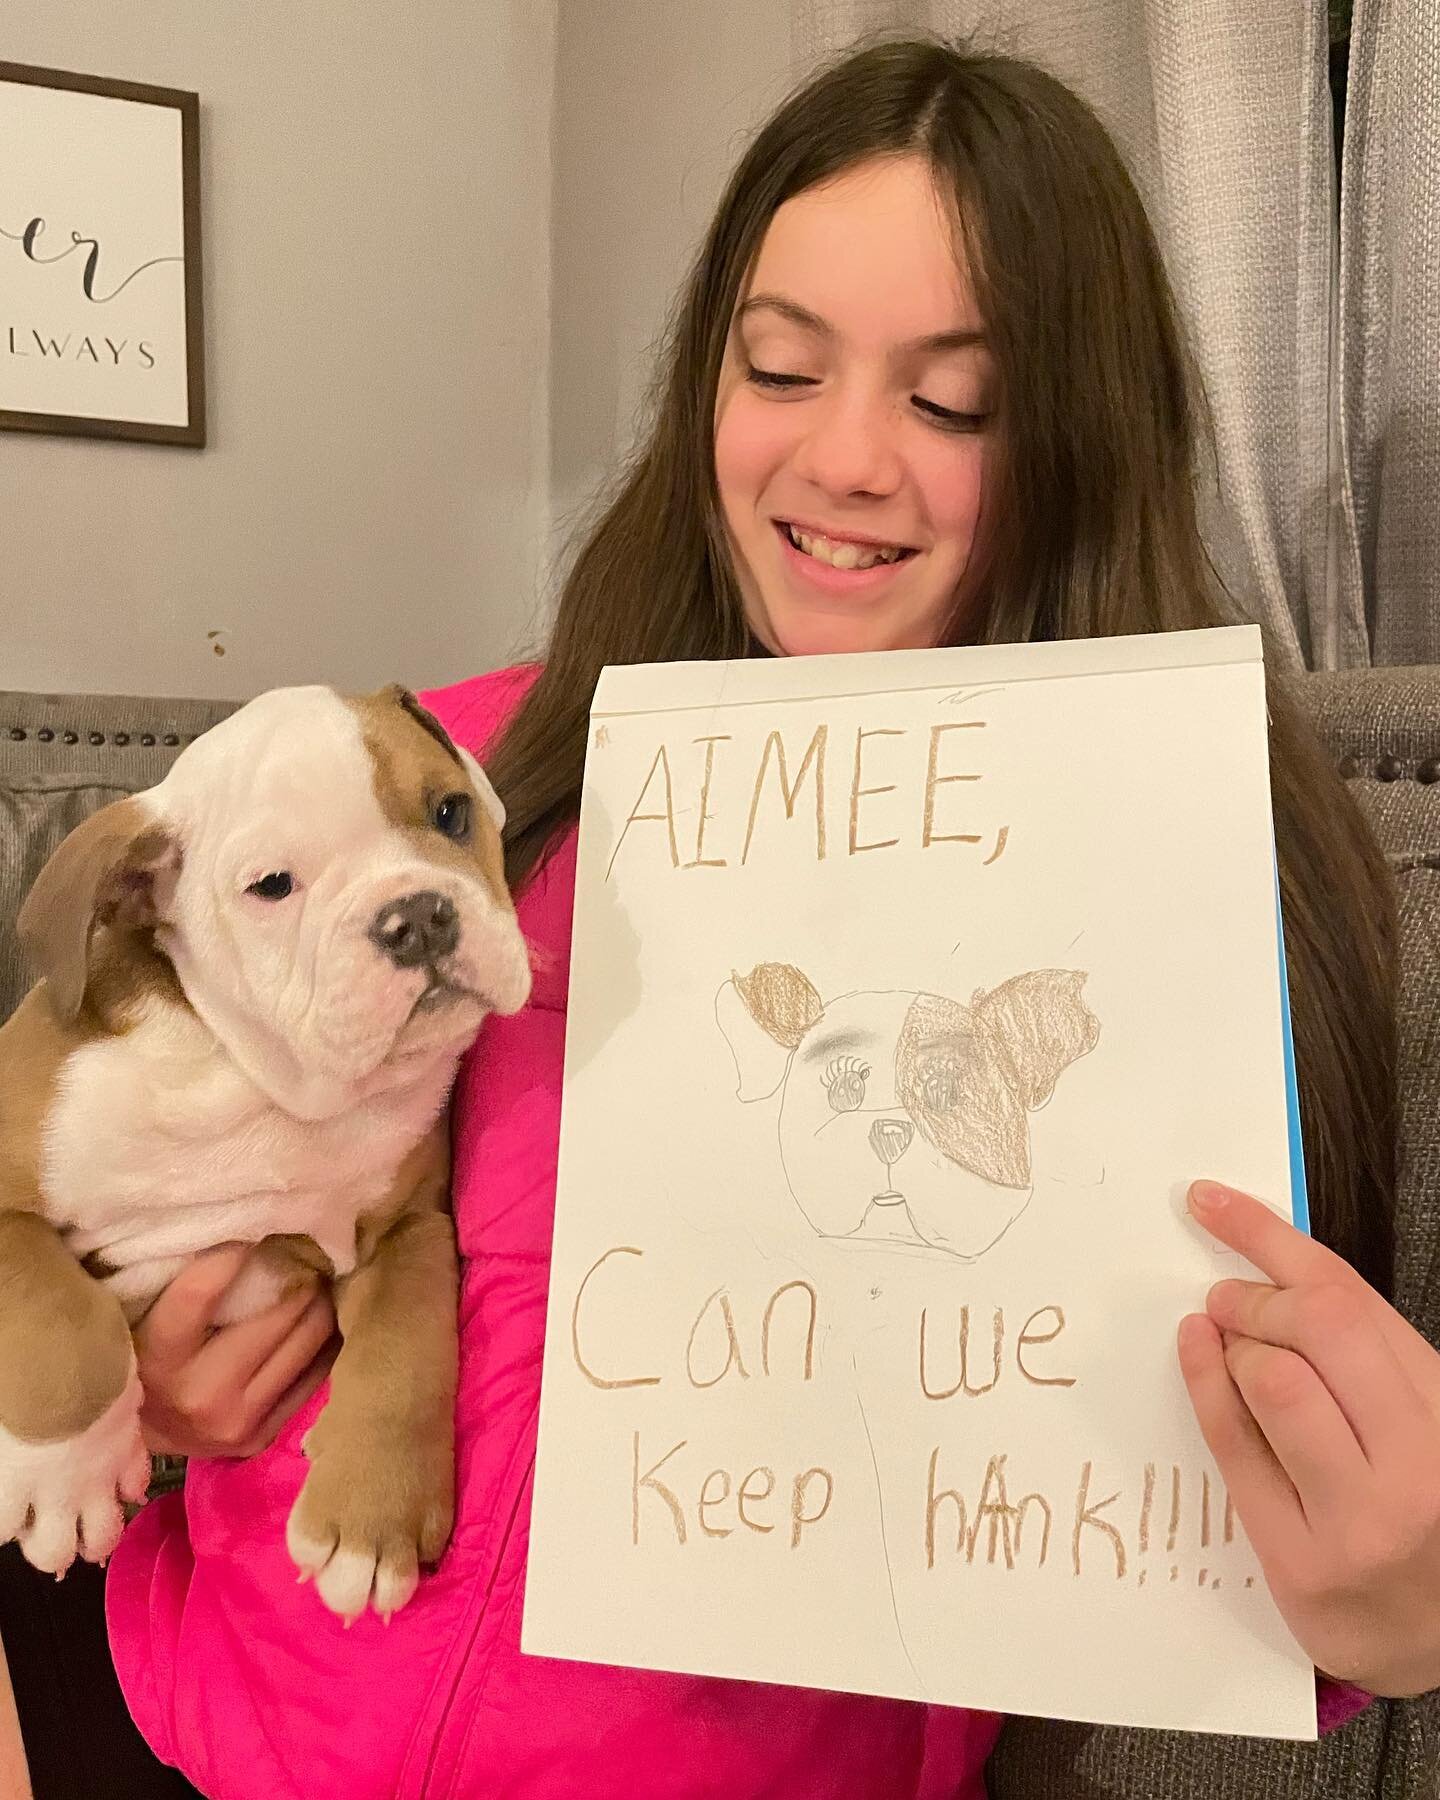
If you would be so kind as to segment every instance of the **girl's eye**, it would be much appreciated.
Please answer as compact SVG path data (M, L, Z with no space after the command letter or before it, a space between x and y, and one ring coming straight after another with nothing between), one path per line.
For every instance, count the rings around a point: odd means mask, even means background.
M944 407L919 395L912 395L912 404L926 419L940 429L957 434L972 434L980 432L989 422L990 414L983 412L961 411ZM818 378L761 369L752 365L747 369L747 380L755 386L774 392L792 392L820 386Z
M818 379L797 375L763 370L751 365L747 370L747 379L757 386L774 390L790 390L818 386Z
M942 429L961 434L975 433L983 429L988 422L990 415L986 413L957 411L943 407L914 394L911 401L917 410Z
M294 877L288 872L279 871L268 874L249 885L246 892L260 899L272 902L277 902L289 897L294 890Z
M843 1057L828 1065L822 1078L827 1089L829 1102L834 1111L841 1114L856 1111L863 1104L870 1067L851 1057Z

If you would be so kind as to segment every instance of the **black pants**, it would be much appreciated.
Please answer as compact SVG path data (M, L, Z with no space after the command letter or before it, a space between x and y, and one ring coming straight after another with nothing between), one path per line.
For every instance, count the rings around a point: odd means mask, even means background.
M129 1718L109 1654L103 1614L104 1574L90 1564L76 1563L60 1583L30 1568L13 1543L0 1547L0 1629L10 1673L36 1800L192 1800L198 1792L176 1771L158 1762Z

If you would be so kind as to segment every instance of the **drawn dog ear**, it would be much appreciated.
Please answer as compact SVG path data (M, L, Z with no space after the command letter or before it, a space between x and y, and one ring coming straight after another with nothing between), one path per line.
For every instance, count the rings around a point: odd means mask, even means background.
M716 1000L716 1019L735 1060L739 1084L736 1093L743 1102L771 1097L782 1084L794 1050L824 1010L817 991L801 972L789 964L759 964L746 976L735 974L722 986Z
M117 925L146 929L162 921L182 860L177 838L138 798L128 798L101 809L69 834L44 866L19 913L19 937L46 984L53 1005L62 1019L73 1022L81 1009L87 984L90 944L95 927Z
M1100 1035L1099 1023L1080 996L1086 977L1085 971L1049 970L1032 971L1012 978L987 994L978 994L972 1003L975 1013L994 1031L1015 1066L1022 1101L1027 1110L1035 1110L1049 1100L1060 1075L1069 1065L1093 1049Z

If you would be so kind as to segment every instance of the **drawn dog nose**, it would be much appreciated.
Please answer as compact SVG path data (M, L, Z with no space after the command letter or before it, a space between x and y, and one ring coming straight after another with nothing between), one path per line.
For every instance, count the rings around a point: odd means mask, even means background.
M449 898L434 891L422 891L389 903L378 912L369 932L370 940L400 969L410 969L433 963L456 950L459 939L459 923L456 908Z
M888 1170L898 1162L912 1141L914 1128L909 1122L884 1118L875 1120L870 1129L869 1141L873 1151Z

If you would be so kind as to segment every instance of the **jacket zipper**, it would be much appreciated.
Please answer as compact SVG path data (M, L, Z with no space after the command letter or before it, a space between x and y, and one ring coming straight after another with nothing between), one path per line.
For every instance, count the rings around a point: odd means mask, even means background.
M431 1744L419 1793L419 1800L429 1800L439 1755L446 1738L450 1719L481 1627L488 1613L490 1602L514 1532L519 1512L529 1488L536 1458L532 1451L517 1487L515 1499L493 1559L490 1574L466 1637L463 1650L432 1734Z

